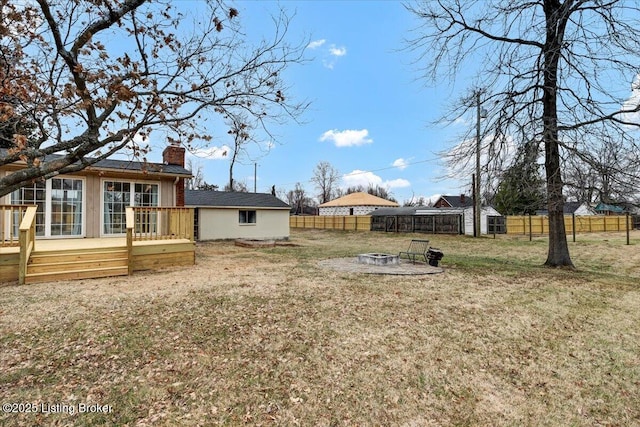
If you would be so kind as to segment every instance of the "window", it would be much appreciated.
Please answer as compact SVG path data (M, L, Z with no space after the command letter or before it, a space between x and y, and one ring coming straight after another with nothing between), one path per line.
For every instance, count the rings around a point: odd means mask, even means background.
M36 182L36 183L20 188L12 193L12 204L33 205L37 205L36 220L36 236L45 236L46 195L46 182ZM17 237L18 231L19 221L14 221L15 227L14 233Z
M78 179L63 178L65 179L51 179L51 236L80 236L82 233L82 212L83 190L83 181Z
M72 178L53 178L44 182L38 182L21 188L12 193L12 204L37 205L36 220L36 235L48 237L73 236L83 236L83 196L84 180ZM17 236L17 224L14 232Z
M255 224L256 222L256 211L254 210L240 210L239 213L239 223L242 224Z
M133 206L142 206L151 207L159 205L159 185L155 183L111 181L103 181L103 234L122 234L126 233L126 207ZM145 233L153 231L157 225L157 214L154 212L144 212L140 214L145 216L145 218L138 218L137 222L142 228L136 231Z
M126 182L105 181L103 184L104 192L104 213L103 232L106 234L119 234L126 233L126 207L130 206L131 188L130 183Z

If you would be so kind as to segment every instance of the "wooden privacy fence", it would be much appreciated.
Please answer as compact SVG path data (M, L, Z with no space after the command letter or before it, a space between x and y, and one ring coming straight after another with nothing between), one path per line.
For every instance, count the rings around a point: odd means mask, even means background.
M608 216L579 216L565 215L565 227L567 233L580 233L603 232L623 232L633 227L632 219L626 215ZM506 216L506 223L507 234L514 235L546 235L549 231L549 225L548 216L535 215L537 216Z
M325 229L336 230L369 231L371 227L371 217L364 215L359 215L355 216L290 216L289 223L291 228Z

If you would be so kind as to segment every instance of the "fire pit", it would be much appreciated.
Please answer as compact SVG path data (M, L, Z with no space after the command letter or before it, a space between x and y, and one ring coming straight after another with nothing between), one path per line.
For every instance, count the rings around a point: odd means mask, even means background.
M378 253L369 253L367 254L358 254L358 264L380 265L395 265L399 264L399 259L397 255L384 254Z

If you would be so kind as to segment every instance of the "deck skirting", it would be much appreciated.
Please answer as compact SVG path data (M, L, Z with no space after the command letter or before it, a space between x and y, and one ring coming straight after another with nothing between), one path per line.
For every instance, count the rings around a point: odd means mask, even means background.
M150 240L134 241L129 255L127 251L126 238L101 238L99 239L58 239L38 240L28 262L24 283L46 282L126 275L131 272L172 267L195 265L195 242L188 239ZM0 248L0 284L18 281L20 257L19 248Z

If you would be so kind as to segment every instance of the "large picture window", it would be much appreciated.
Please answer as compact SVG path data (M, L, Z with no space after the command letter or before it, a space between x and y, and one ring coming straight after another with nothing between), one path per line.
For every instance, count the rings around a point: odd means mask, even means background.
M83 236L84 179L68 178L54 178L43 182L38 182L21 188L12 193L12 204L37 205L36 222L36 235L48 237ZM13 233L17 234L17 228Z

